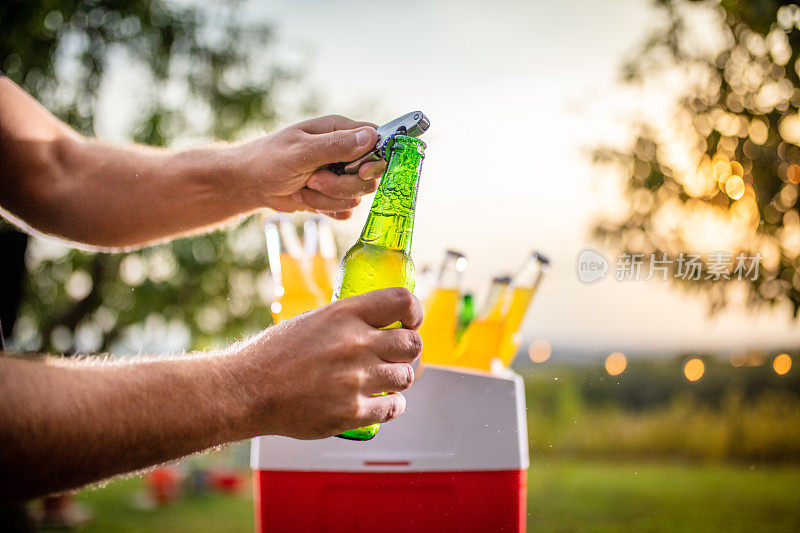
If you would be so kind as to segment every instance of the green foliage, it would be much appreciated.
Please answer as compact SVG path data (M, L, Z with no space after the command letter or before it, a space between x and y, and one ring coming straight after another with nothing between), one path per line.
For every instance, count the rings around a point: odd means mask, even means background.
M84 134L91 134L97 114L98 92L110 69L121 61L127 69L141 74L148 85L147 94L136 102L138 122L135 128L135 141L163 146L180 134L210 135L217 139L230 139L247 126L269 126L276 117L273 95L275 86L295 79L297 74L271 63L266 51L272 40L271 26L247 22L239 16L240 2L210 3L203 7L181 7L159 0L140 0L129 2L105 0L51 0L47 2L12 1L0 6L0 62L6 74L43 102L53 112ZM190 106L193 114L209 114L210 125L193 132L185 118ZM180 99L168 98L169 92L180 94Z
M596 236L631 253L664 253L673 258L684 252L698 251L698 237L705 233L729 233L726 253L763 256L758 277L745 283L749 304L790 303L796 317L800 312L800 225L798 185L800 181L800 64L800 7L773 1L712 1L660 0L655 2L666 16L666 23L650 37L640 53L622 69L624 77L630 84L641 84L642 92L670 85L670 75L680 73L682 91L668 132L660 130L644 119L634 125L636 136L628 150L602 146L595 151L595 161L614 164L626 179L624 190L630 200L626 212L597 222ZM681 287L709 294L712 310L726 306L739 283L734 280L688 280L674 278ZM726 183L730 175L740 175L739 179ZM685 160L694 161L697 166L686 165ZM677 151L686 157L674 157Z
M276 118L275 95L279 89L293 86L299 74L276 63L269 51L272 41L272 27L242 18L238 2L214 2L190 6L157 0L49 0L45 2L10 1L0 5L0 68L79 132L91 135L100 110L101 87L117 66L134 73L144 92L121 104L135 110L136 121L129 136L134 141L154 145L168 145L176 139L233 139L245 132L273 126ZM61 352L108 350L116 346L139 351L133 337L170 337L197 348L220 344L267 326L270 322L265 296L263 237L255 219L235 228L127 254L98 254L75 250L53 250L52 246L35 238L28 256L30 279L15 335L17 348ZM164 339L150 338L149 344L157 348Z
M724 362L706 358L707 371L699 381L690 383L682 376L682 358L674 361L632 361L620 376L606 376L600 368L584 367L540 367L525 378L531 453L534 457L585 457L620 459L677 459L715 461L797 462L800 458L800 374L794 369L784 376L778 376L768 365L735 368Z
M542 446L534 440L533 452L570 456L618 459L662 459L666 458L707 461L776 462L797 462L800 457L800 399L768 392L749 404L730 402L740 408L735 410L728 406L720 410L711 408L688 397L678 397L669 406L641 413L633 413L611 408L588 409L577 422L564 430L552 448Z
M262 329L271 323L268 305L272 293L264 263L263 237L257 216L240 226L125 254L92 254L59 246L40 243L28 254L29 285L22 314L15 330L15 341L21 349L62 353L107 351L114 347L128 351L139 352L139 342L145 342L148 350L167 351L180 350L187 346L202 348L227 343Z

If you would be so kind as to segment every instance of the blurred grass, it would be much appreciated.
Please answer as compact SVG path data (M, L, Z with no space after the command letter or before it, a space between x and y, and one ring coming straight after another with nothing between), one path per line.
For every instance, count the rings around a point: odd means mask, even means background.
M800 531L800 468L793 466L774 466L692 465L676 463L557 461L534 462L529 475L528 531Z
M529 476L528 531L572 531L581 530L604 531L800 531L800 466L757 466L714 464L703 465L676 463L564 461L534 460ZM144 486L140 478L116 481L105 488L85 491L78 498L95 512L95 520L82 530L88 532L156 532L191 531L200 533L253 531L253 498L247 493L238 496L214 494L183 499L172 506L150 510L135 509L133 503L136 493Z
M103 532L147 533L189 531L196 533L252 532L254 527L252 491L247 491L238 495L212 493L200 496L185 497L175 504L154 509L140 509L135 503L144 488L144 482L140 476L113 482L102 488L84 490L77 499L94 514L94 518L81 531L86 533Z

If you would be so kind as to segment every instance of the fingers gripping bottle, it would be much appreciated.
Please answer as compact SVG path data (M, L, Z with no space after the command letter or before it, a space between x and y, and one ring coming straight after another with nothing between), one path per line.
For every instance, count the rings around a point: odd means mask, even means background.
M549 259L541 253L533 251L514 277L509 288L510 300L504 322L499 357L504 367L510 366L519 347L520 341L520 326L535 294L545 274L549 268Z
M423 341L423 348L422 361L427 364L449 365L453 363L452 359L456 346L457 312L459 301L461 276L467 265L467 258L462 254L452 250L448 250L438 275L434 289L425 301L424 315L425 319L419 331Z
M327 303L331 301L333 289L333 282L336 275L338 263L335 238L330 223L322 217L313 217L304 222L304 234L305 256L311 260L311 268L314 282L323 294Z
M284 215L278 215L265 218L264 227L267 246L267 255L275 297L271 305L271 310L274 322L279 323L302 313L324 305L329 301L313 282L309 264L305 256L296 230L289 217Z
M413 290L415 283L415 267L409 254L412 238L415 205L425 145L421 140L403 135L396 135L387 142L386 149L387 166L379 185L368 217L358 241L345 255L340 265L334 292L334 299L344 298L383 288L402 287ZM379 423L342 433L340 437L355 440L369 440L378 433ZM400 327L399 322L388 327Z
M504 318L508 300L508 288L512 278L505 276L501 276L493 279L488 297L484 305L483 310L479 317L471 322L458 344L454 356L454 361L457 366L476 369L490 372L492 360L497 357L501 343L504 322Z

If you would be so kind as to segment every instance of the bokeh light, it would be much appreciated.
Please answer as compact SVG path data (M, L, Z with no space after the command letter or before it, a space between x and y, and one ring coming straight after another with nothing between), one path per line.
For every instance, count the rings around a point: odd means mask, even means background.
M147 266L141 257L137 254L132 254L126 256L120 263L119 267L120 271L120 277L124 283L132 287L140 285L143 283L147 276Z
M528 352L530 360L535 363L542 363L546 361L550 358L552 350L550 342L544 339L540 339L532 342L529 347Z
M733 176L725 181L725 191L728 196L733 199L736 200L740 199L744 194L745 190L745 186L744 182L742 178L738 176Z
M732 174L732 168L730 163L724 159L720 159L715 163L713 168L716 179L721 182L725 182Z
M609 355L606 359L604 365L607 373L612 376L618 375L624 372L627 366L627 360L624 354L620 352L616 352Z
M75 270L69 277L65 285L66 291L70 298L76 301L81 300L88 296L92 289L93 283L91 276L84 270Z
M747 352L746 365L752 367L756 367L764 365L767 360L767 354L760 350L756 349L753 349Z
M747 352L736 352L738 353L731 354L729 359L732 366L737 367L741 367L745 365L747 361Z
M796 184L800 184L800 165L793 164L788 167L787 173L787 178L791 183Z
M752 141L757 144L760 145L764 144L768 139L769 129L767 125L762 119L754 118L750 124L749 131L749 136Z
M787 374L790 370L792 365L792 360L790 356L786 353L782 353L775 357L773 361L773 368L775 372L779 375L783 375Z
M683 370L686 379L693 382L701 379L704 374L705 370L705 364L701 359L697 358L692 358L685 363Z

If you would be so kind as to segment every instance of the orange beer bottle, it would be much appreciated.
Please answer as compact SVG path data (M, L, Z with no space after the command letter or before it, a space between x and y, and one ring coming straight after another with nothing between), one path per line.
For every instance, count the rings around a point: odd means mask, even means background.
M535 294L545 274L549 268L549 259L541 253L533 251L523 265L513 278L509 287L510 299L505 316L499 355L500 359L504 367L509 367L515 356L520 344L520 326Z
M446 254L436 280L434 289L425 301L424 308L424 320L419 330L423 343L422 363L427 364L452 365L456 346L457 312L459 301L461 276L467 265L467 259L463 254L449 249Z
M284 214L265 218L263 226L265 233L268 259L275 297L271 305L271 310L274 322L279 323L299 314L317 308L329 302L313 281L313 277L295 228L288 216Z
M490 372L493 359L498 358L502 337L505 311L507 307L509 293L508 289L512 279L507 276L500 276L493 279L487 300L479 317L471 322L458 344L453 357L455 366L477 369Z
M337 273L338 263L335 238L329 221L321 217L313 217L304 222L304 234L305 256L310 259L313 278L314 282L323 294L327 302L330 302L333 291L333 283Z

